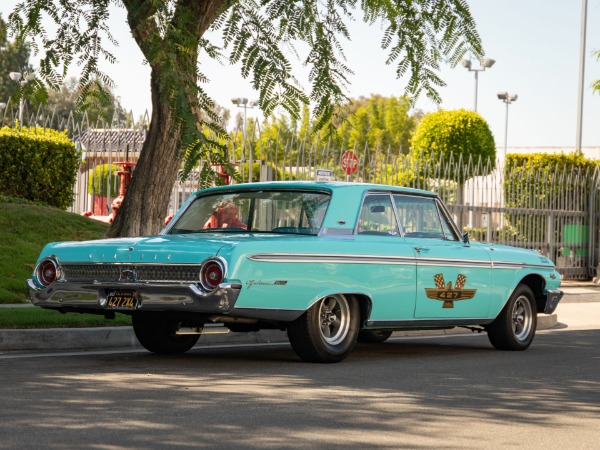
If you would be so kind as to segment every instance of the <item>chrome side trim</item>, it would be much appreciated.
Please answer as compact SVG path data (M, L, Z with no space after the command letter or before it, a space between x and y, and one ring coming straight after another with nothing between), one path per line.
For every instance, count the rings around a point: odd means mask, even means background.
M352 264L360 263L371 264L398 264L415 265L415 257L405 257L373 255L346 255L316 254L273 253L266 253L264 254L255 254L247 256L249 260L261 262L312 263L329 263Z
M473 260L451 259L429 258L417 258L417 265L422 266L457 266L462 267L485 268L492 268L493 266L491 261L487 260Z
M552 270L554 266L546 265L538 265L504 261L474 260L470 261L466 260L452 259L431 258L373 255L318 254L286 253L259 253L248 255L247 259L258 262L309 263L329 263L352 264L360 263L369 264L398 264L426 266L452 266L482 268L509 269L545 269Z
M469 325L486 325L491 323L494 319L487 318L473 319L421 319L401 320L379 321L367 321L366 326L370 328L402 328L417 329L437 327L453 327Z

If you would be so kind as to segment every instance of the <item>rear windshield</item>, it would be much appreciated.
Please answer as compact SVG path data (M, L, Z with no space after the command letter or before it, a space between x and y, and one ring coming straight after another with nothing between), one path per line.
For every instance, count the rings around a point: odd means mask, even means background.
M320 230L330 198L330 194L319 192L312 192L293 190L264 190L262 191L238 191L201 196L194 200L170 230L170 234L213 232L259 232L316 235Z

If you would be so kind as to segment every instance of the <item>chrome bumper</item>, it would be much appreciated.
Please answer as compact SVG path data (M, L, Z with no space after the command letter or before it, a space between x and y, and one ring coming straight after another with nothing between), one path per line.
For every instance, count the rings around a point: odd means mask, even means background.
M552 314L555 310L564 293L559 290L548 290L546 293L546 301L544 311L545 314Z
M239 283L224 283L212 292L207 293L195 284L184 284L110 283L80 282L82 283L57 282L45 289L40 289L31 278L28 282L29 293L32 303L37 306L54 309L85 309L99 311L121 311L106 306L108 292L116 289L135 291L139 300L136 310L157 311L169 310L214 313L226 313L231 311L234 307L242 287Z

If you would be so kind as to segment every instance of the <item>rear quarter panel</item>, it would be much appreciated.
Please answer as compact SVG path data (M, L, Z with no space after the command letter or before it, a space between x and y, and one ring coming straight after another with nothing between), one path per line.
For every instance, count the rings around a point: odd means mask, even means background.
M411 248L397 247L392 252L388 241L370 237L346 239L307 237L292 240L255 243L247 242L236 245L226 257L230 262L230 278L240 281L243 286L235 308L278 309L304 311L319 299L328 294L339 293L352 293L364 295L372 300L370 320L411 319L414 313L415 283L415 269ZM377 263L377 255L390 255L398 258L404 251L406 259L400 258L394 263ZM256 255L274 255L285 260L276 262L249 259ZM374 257L371 261L364 263L343 262L345 256L352 259L358 256ZM301 262L296 260L300 255L309 261ZM339 257L340 261L331 261L332 257Z

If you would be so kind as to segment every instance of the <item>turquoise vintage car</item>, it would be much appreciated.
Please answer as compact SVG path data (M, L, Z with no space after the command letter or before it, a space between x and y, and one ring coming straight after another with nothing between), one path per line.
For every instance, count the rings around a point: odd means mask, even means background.
M538 311L551 315L561 298L560 277L551 261L540 253L506 246L469 242L468 236L461 234L441 200L433 192L383 185L328 182L272 182L211 188L194 193L158 236L47 244L28 283L33 304L63 312L95 313L114 318L115 311L130 314L136 337L145 348L156 353L183 353L195 345L200 335L220 327L224 331L245 332L271 328L286 330L293 349L302 360L317 362L337 362L348 356L356 342L384 342L394 330L463 327L487 331L491 344L498 349L525 350L535 337Z

